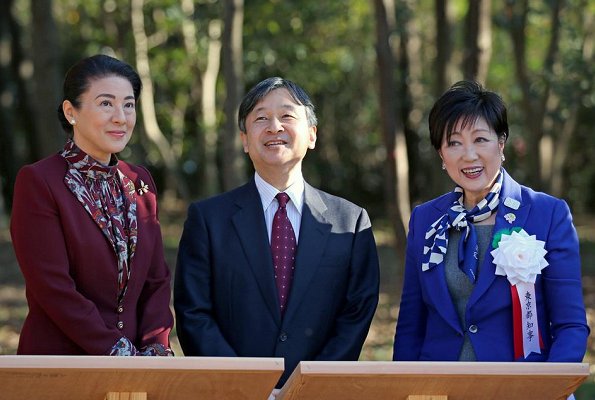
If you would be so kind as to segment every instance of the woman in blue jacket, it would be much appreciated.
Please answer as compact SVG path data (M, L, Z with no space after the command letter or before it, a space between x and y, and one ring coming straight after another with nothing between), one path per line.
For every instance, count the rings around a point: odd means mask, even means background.
M463 81L455 84L438 99L430 113L429 124L431 141L443 161L442 167L457 186L455 190L415 208L410 218L404 282L394 345L393 360L474 361L527 361L580 362L583 358L589 333L582 296L579 245L569 208L564 201L521 185L511 178L502 166L508 133L506 108L500 96L471 81Z

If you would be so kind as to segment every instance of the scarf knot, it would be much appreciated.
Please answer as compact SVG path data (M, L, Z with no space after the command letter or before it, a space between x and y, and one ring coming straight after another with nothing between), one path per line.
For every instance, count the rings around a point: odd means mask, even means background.
M455 199L448 211L434 222L427 231L425 236L424 251L422 259L422 270L426 271L444 262L444 257L448 248L449 230L455 228L463 233L459 242L458 260L459 268L465 273L472 283L476 282L478 263L478 246L474 223L483 221L490 217L497 210L503 178L503 174L501 170L488 194L472 210L466 210L463 204L463 189L458 186L454 189Z
M118 160L116 156L112 155L109 165L102 164L86 153L75 144L73 140L69 140L60 154L68 163L68 169L64 178L64 182L101 230L117 257L118 283L118 303L123 300L131 273L130 264L135 252L138 238L136 208L136 200L132 182L117 168Z

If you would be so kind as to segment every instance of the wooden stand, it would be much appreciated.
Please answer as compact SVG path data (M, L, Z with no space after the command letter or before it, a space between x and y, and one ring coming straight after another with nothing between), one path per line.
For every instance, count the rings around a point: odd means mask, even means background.
M260 400L267 399L284 370L283 358L218 358L196 357L122 357L78 356L0 356L0 399L7 400L40 399L51 400L178 400L199 399L203 400L236 399L247 399Z
M136 392L132 393L124 392L110 392L106 394L105 400L147 400L147 393L143 392Z
M459 400L476 399L539 400L556 399L565 400L589 375L589 365L585 363L523 363L447 362L300 362L278 395L276 400L312 400L316 399L335 400L358 400L362 399L387 400Z

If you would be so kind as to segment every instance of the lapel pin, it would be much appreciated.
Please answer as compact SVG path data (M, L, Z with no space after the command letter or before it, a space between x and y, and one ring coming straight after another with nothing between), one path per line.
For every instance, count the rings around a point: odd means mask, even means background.
M140 181L140 187L141 188L137 189L139 195L141 195L141 196L148 192L148 188L149 189L147 184L143 182L142 178Z
M519 208L520 204L521 203L517 200L509 197L507 197L504 202L504 205L512 209L516 210Z
M512 224L516 219L516 215L512 213L507 213L509 214L504 215L505 220L509 223Z

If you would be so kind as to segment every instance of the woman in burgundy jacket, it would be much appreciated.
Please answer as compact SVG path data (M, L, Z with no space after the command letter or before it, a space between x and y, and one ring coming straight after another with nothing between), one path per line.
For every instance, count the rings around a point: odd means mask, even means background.
M169 334L173 325L173 318L170 309L170 273L164 259L160 227L158 219L155 183L147 170L119 160L115 155L124 149L130 139L136 120L135 108L142 86L138 74L126 63L105 55L96 55L80 61L69 70L64 81L64 100L57 110L60 120L69 137L63 149L56 154L21 169L16 180L11 226L11 234L16 255L25 280L29 311L21 332L18 354L57 355L173 355L169 345Z

